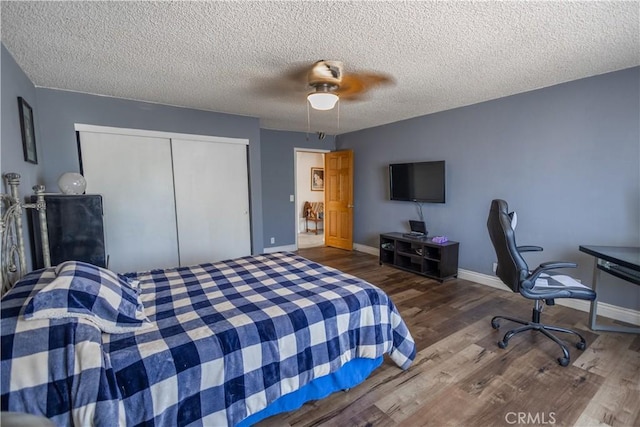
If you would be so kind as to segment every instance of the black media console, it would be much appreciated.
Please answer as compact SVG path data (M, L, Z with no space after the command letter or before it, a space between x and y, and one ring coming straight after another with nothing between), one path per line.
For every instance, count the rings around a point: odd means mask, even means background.
M455 278L458 274L458 258L459 242L449 241L441 244L433 242L429 237L413 237L394 232L380 235L380 265L386 264L440 281L450 278Z

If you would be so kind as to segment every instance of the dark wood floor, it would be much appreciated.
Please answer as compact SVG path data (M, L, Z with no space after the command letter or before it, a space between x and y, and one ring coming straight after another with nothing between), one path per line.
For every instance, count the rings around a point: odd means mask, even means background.
M503 321L501 332L491 329L490 318L499 313L527 319L533 304L519 295L458 279L440 283L387 266L380 266L375 256L329 248L311 248L298 251L301 255L359 277L385 290L400 310L416 342L418 353L410 370L402 371L388 358L364 383L346 392L338 392L323 400L309 403L291 413L274 416L260 423L261 427L304 426L484 426L538 425L573 426L640 426L640 334L595 333L587 327L587 313L556 305L543 312L543 322L579 329L587 340L587 350L578 351L571 340L571 365L563 368L555 361L562 353L556 344L536 332L527 332L513 337L507 349L501 349L495 344L512 324Z

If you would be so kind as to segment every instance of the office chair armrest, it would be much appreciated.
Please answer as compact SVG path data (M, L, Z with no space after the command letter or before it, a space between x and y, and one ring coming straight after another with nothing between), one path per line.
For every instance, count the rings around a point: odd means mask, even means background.
M538 246L519 246L515 248L519 251L517 252L526 252L539 251L543 251L543 248Z
M571 262L567 262L553 261L551 262L547 262L540 264L532 274L528 277L523 285L529 289L532 288L539 276L544 272L549 270L553 270L561 268L576 268L578 264Z
M541 265L537 268L544 268L544 270L563 268L575 268L577 267L577 263L571 262L557 261L553 261L551 262L547 262L540 264Z

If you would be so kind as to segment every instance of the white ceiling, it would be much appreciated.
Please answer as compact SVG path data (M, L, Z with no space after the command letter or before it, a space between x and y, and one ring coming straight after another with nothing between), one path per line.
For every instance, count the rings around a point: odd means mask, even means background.
M576 79L640 65L640 1L517 1L465 2L459 1L405 2L266 1L256 2L50 2L2 1L2 41L36 86L90 93L258 117L262 128L307 131L308 123L305 88L278 79L293 67L325 58L344 62L345 72L371 70L392 74L396 84L372 90L364 101L342 102L338 111L310 111L311 131L339 134L536 89Z

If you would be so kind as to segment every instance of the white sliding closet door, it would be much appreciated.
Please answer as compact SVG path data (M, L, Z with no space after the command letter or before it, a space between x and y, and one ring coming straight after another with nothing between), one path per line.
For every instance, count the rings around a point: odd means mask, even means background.
M180 265L184 266L244 256L251 254L247 157L247 144L194 140L172 139L172 147L180 261Z
M108 252L110 269L117 272L142 271L155 268L167 268L179 265L170 138L135 136L107 133L80 132L80 142L83 172L87 182L87 193L102 194L103 198L106 248Z

